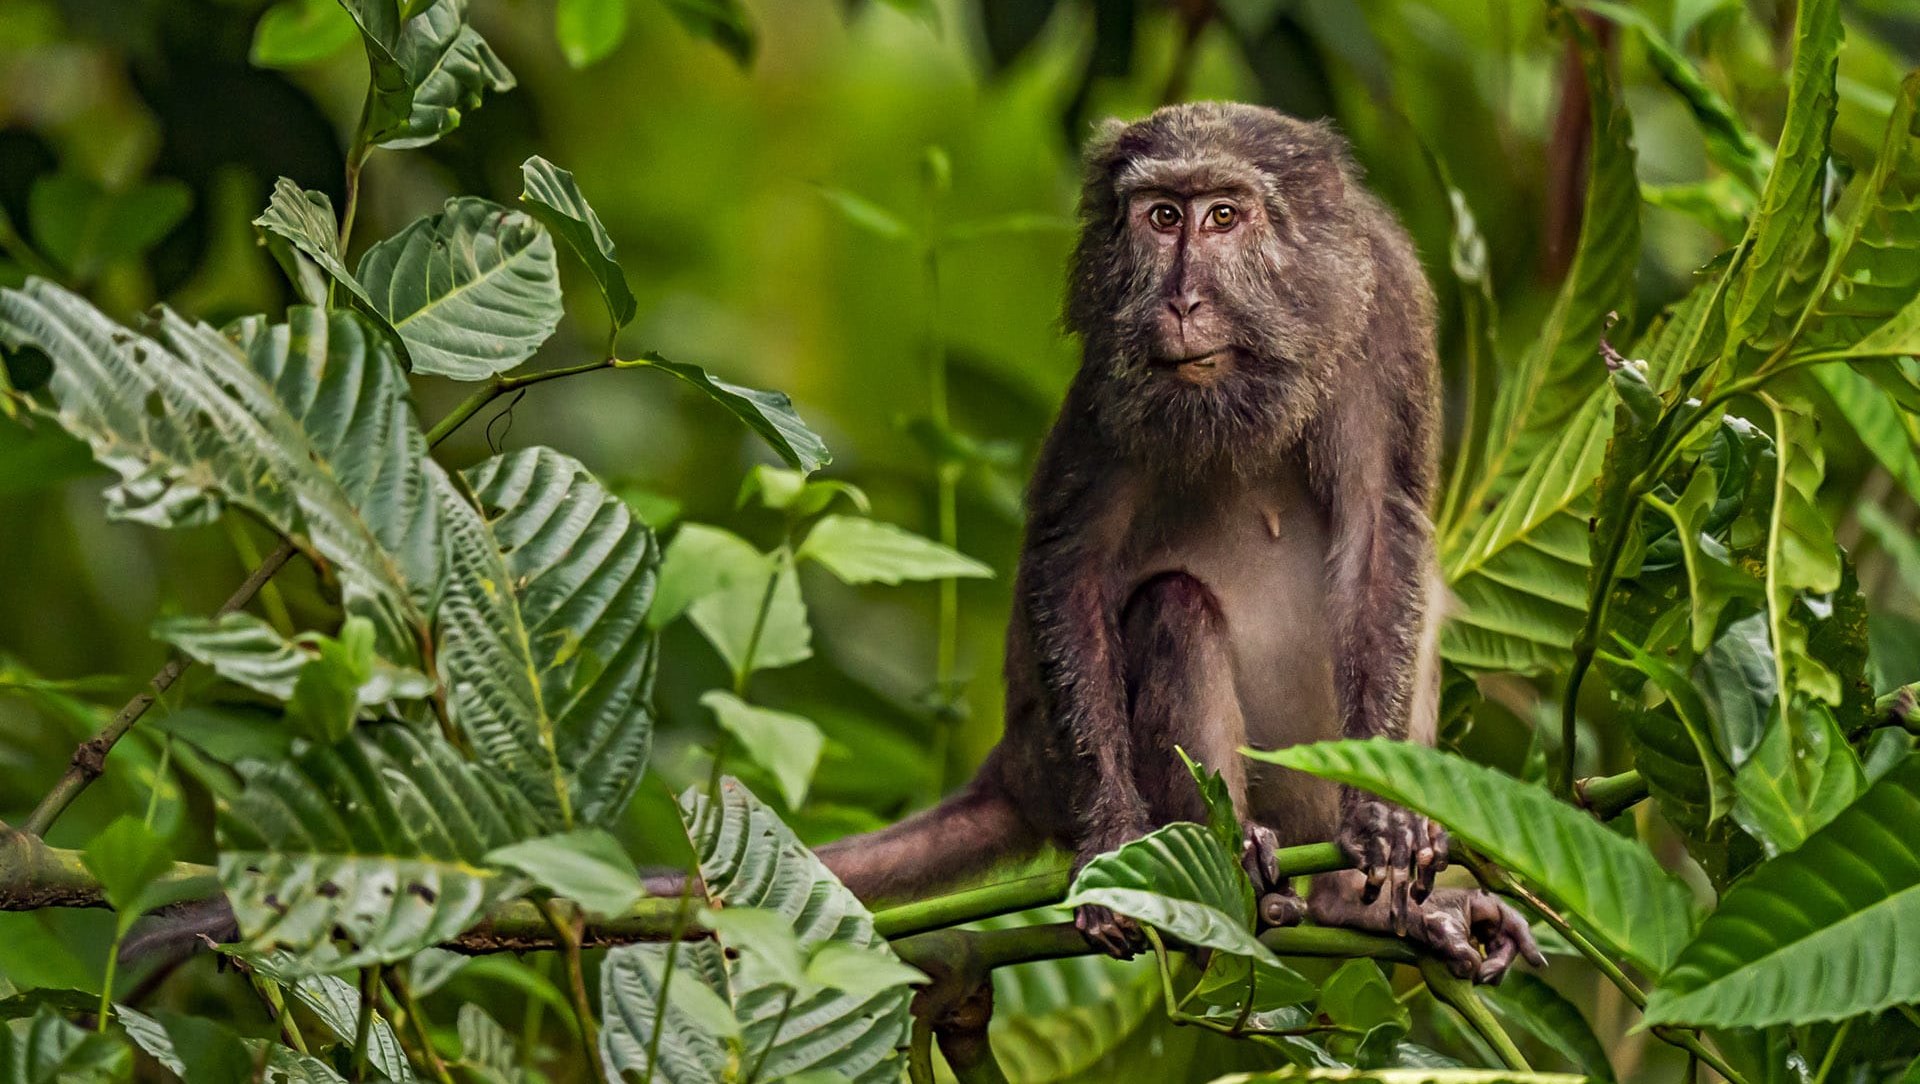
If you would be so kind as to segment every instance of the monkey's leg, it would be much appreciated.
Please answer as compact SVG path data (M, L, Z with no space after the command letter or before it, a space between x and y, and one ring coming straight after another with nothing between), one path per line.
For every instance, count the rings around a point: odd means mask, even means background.
M1316 923L1408 938L1437 954L1457 977L1497 985L1518 955L1539 967L1547 966L1525 920L1499 897L1483 889L1437 888L1419 903L1401 911L1391 895L1367 896L1367 876L1356 869L1316 876L1309 901L1310 915Z
M1176 746L1210 770L1219 772L1242 822L1249 824L1243 857L1261 902L1261 913L1267 924L1292 924L1306 911L1274 864L1275 833L1249 820L1245 763L1238 750L1246 743L1246 728L1232 669L1227 627L1215 596L1199 579L1184 573L1165 573L1140 586L1129 601L1122 621L1134 770L1137 786L1156 825L1179 820L1206 821L1206 810L1196 785L1175 751Z

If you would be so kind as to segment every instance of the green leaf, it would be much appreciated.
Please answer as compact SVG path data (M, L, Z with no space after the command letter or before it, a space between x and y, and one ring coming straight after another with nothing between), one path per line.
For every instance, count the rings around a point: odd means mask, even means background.
M1390 985L1378 966L1371 959L1351 959L1342 964L1322 985L1317 1003L1319 1011L1336 1022L1367 1030L1382 1023L1398 1024L1403 1033L1411 1025L1407 1008L1398 1002Z
M1765 614L1755 613L1730 624L1695 665L1692 678L1700 691L1717 750L1732 769L1742 769L1762 741L1770 725L1768 717L1777 694Z
M241 946L225 945L218 950L242 962L254 974L277 985L313 1015L336 1042L350 1045L357 1040L360 1000L356 985L332 974L303 974L309 967L290 952L259 953ZM390 1080L402 1083L413 1079L407 1057L390 1022L377 1010L371 1018L367 1046L369 1064ZM323 950L314 957L323 964L337 955ZM415 989L416 995L425 996L425 991Z
M1673 46L1646 14L1628 5L1600 0L1580 0L1578 7L1599 14L1613 24L1633 30L1643 43L1648 61L1664 82L1684 100L1706 140L1706 148L1710 159L1756 192L1764 186L1773 163L1773 152L1752 133L1724 97L1708 83L1681 51Z
M896 1050L906 1040L908 989L894 986L865 997L829 989L797 997L785 1011L791 987L774 980L771 970L747 954L730 966L715 946L678 954L683 962L669 992L667 1022L654 1079L675 1083L723 1079L727 1052L710 1031L693 1035L680 986L704 985L741 1022L740 1050L767 1052L761 1075L775 1081L808 1070L832 1070L859 1084L897 1081L903 1069ZM681 799L681 815L695 846L701 880L722 909L755 908L780 914L807 956L829 943L843 943L874 953L889 954L885 941L874 932L871 916L777 817L734 780L727 779L716 805L692 788ZM664 945L635 945L610 950L603 976L602 1054L610 1077L647 1072L646 1044L653 1027Z
M317 633L303 633L289 641L262 619L240 611L211 618L187 617L164 618L154 625L154 635L178 647L187 656L214 669L221 677L286 702L294 699L297 683L308 668L320 664L323 645L339 651L336 641ZM375 709L398 700L419 700L433 694L433 682L418 671L396 666L376 657L370 659L370 669L350 686L360 709Z
M601 968L601 1057L611 1079L640 1079L650 1075L662 1084L705 1084L726 1079L729 1062L729 1040L739 1038L740 1031L727 990L727 975L719 944L713 940L682 944L675 960L672 981L666 978L666 946L643 944L617 947L609 951ZM657 1026L660 1034L653 1060L648 1050Z
M738 502L742 506L755 497L767 508L787 513L791 519L806 519L825 511L838 498L845 497L862 516L870 514L870 503L866 494L858 487L840 480L811 478L800 470L778 468L762 464L754 466L743 480Z
M576 819L583 824L608 824L618 817L637 788L650 751L653 727L652 692L659 643L647 624L661 559L652 533L578 461L547 448L532 448L489 459L465 471L502 561L526 633L531 665L539 683L541 708L552 716L552 737Z
M1517 970L1508 973L1501 984L1484 988L1479 992L1499 1014L1564 1057L1579 1071L1587 1074L1593 1084L1612 1084L1617 1079L1605 1048L1578 1007L1553 987L1533 974Z
M164 238L186 215L192 203L190 190L180 181L165 180L140 183L119 192L108 191L87 178L71 173L52 173L37 179L29 192L28 221L40 250L79 280L90 280L109 265L140 255Z
M335 0L280 0L264 12L255 27L249 57L253 66L269 68L296 68L322 60L334 54L357 37L357 29L353 21Z
M109 515L157 526L193 526L215 520L228 502L248 509L320 560L337 581L347 613L365 615L377 629L380 655L404 666L415 662L424 621L403 572L359 510L359 501L342 485L347 466L330 467L321 448L232 341L205 325L192 325L162 308L158 341L113 324L81 298L39 279L18 290L0 291L0 320L11 324L53 359L51 419L92 446L95 458L121 476L107 492ZM376 475L394 480L409 470L417 487L416 442L383 447L377 451L392 457ZM350 396L361 386L342 376L340 385L321 383ZM405 407L385 401L363 405L375 414Z
M1737 823L1761 842L1770 857L1794 849L1851 803L1867 786L1862 767L1825 704L1803 698L1790 727L1775 714L1753 755L1733 778L1737 799L1732 812Z
M84 1031L58 1016L51 1008L43 1005L23 1029L0 1024L0 1078L11 1084L92 1084L126 1079L132 1066L131 1050L112 1036Z
M691 621L716 649L736 675L792 665L811 657L811 631L794 567L779 555L757 555L759 566L748 572L744 554L725 559L736 563L718 587L693 600L687 611ZM676 545L688 533L684 526L675 539Z
M881 952L841 942L828 942L817 947L806 965L805 979L815 986L839 991L856 1000L863 1000L898 987L929 982L928 975L901 961L890 952Z
M712 41L742 67L750 65L757 49L757 37L741 0L661 0L669 12L690 34Z
M375 306L407 345L412 371L468 380L481 380L515 367L530 357L553 332L563 313L553 238L531 215L474 197L455 197L437 214L418 219L401 232L371 247L361 259L356 273Z
M373 627L363 618L349 618L338 641L318 634L313 640L317 655L302 665L287 703L287 719L305 736L325 745L344 738L354 725L360 709L360 690L374 678Z
M1613 951L1653 970L1663 969L1690 938L1696 907L1690 892L1635 841L1617 835L1584 812L1554 798L1548 791L1456 756L1403 741L1351 740L1317 743L1270 751L1242 750L1247 756L1365 789L1442 823L1457 837L1526 881L1549 901L1584 922Z
M115 910L119 930L123 933L141 914L169 900L155 889L158 881L171 869L173 857L165 842L138 817L123 814L89 842L82 856L83 865L99 880L108 902Z
M762 592L772 571L772 560L747 541L723 529L699 523L686 523L679 527L666 547L659 574L659 590L648 616L648 624L658 630L684 614L694 602L714 592L756 583Z
M437 507L429 489L420 480L428 449L412 408L406 375L391 339L360 314L297 306L288 309L285 324L269 324L261 318L246 318L227 327L224 333L246 352L249 363L299 423L314 451L329 464L334 479L405 582L409 596L423 613L433 610L442 573Z
M755 907L728 907L723 909L703 911L699 917L700 923L717 934L723 945L749 959L763 974L763 979L791 988L800 993L812 992L813 987L805 975L806 958L794 929L788 919L779 912Z
M1820 198L1836 102L1835 75L1842 34L1837 0L1804 0L1797 6L1793 60L1786 115L1769 173L1725 298L1728 341L1747 340L1767 325L1800 247L1809 235L1819 232Z
M562 52L570 66L576 69L585 68L610 54L625 38L627 27L627 0L558 0L555 11L555 30Z
M1666 661L1621 638L1620 642L1627 654L1627 662L1647 677L1666 699L1692 744L1706 778L1709 803L1708 826L1719 821L1727 812L1734 798L1732 772L1716 747L1712 734L1711 716L1699 691L1683 672Z
M1839 704L1842 694L1838 677L1807 650L1807 628L1792 615L1791 607L1802 592L1821 594L1832 592L1841 585L1841 562L1831 526L1817 507L1817 492L1824 474L1824 455L1818 437L1818 422L1806 403L1766 398L1775 422L1777 467L1768 537L1766 578L1769 627L1776 661L1777 685L1784 704L1794 709L1793 694L1802 691L1829 704ZM1786 717L1789 726L1798 726L1790 710Z
M784 393L759 390L733 384L715 377L700 366L668 360L650 353L633 363L664 370L698 389L725 408L758 434L789 466L810 473L831 463L831 455L820 437L807 427L794 409L791 398Z
M721 727L735 737L751 759L773 775L788 808L795 811L802 806L825 744L824 735L812 721L802 716L754 706L725 691L712 689L701 697L700 703L713 712Z
M590 828L528 840L491 851L485 858L489 863L516 868L556 895L573 901L587 911L607 917L622 914L646 894L632 860L616 839L603 829Z
M897 527L866 518L834 514L825 516L808 532L796 555L799 560L814 559L842 581L851 584L882 583L892 585L902 582L951 578L990 578L993 570L985 565L950 548Z
M252 222L267 240L279 239L310 260L335 282L345 288L362 309L376 319L384 320L363 287L346 266L339 248L335 211L329 197L321 192L303 189L284 176L276 180L267 208ZM289 254L277 248L275 253L296 285L301 280L296 267L288 266ZM324 304L325 297L307 297L317 307Z
M993 971L995 1011L988 1027L993 1048L1011 1080L1032 1083L1094 1078L1097 1067L1111 1064L1133 1037L1152 1037L1145 1026L1162 1017L1156 1010L1160 1000L1159 980L1154 968L1101 955L1035 962ZM1056 907L990 920L982 925L999 928L1067 920L1071 914ZM1240 958L1217 954L1216 961Z
M1872 379L1846 365L1821 365L1812 372L1861 442L1911 498L1920 502L1920 457L1915 454L1916 420L1906 413Z
M158 1010L151 1017L125 1005L115 1004L115 1015L135 1044L184 1081L203 1084L250 1084L255 1078L255 1059L237 1033L213 1020Z
M917 232L892 212L871 201L846 190L821 185L816 187L817 191L850 223L886 240L900 242L913 242L919 240Z
M614 243L578 186L573 174L536 155L527 159L522 166L523 189L519 199L529 213L570 246L587 267L600 290L616 329L632 321L638 307L615 255ZM587 6L612 6L620 10L623 23L626 0L580 0Z
M513 77L483 38L467 24L467 0L433 0L411 4L411 17L403 18L396 0L341 0L361 30L371 72L373 98L366 122L369 138L379 146L398 149L431 144L458 126L464 113L478 107L486 92L502 92L515 86Z
M1589 168L1579 237L1567 278L1529 349L1512 371L1502 374L1485 438L1481 475L1465 507L1476 508L1520 485L1542 456L1566 455L1571 447L1558 438L1577 418L1604 371L1595 361L1595 349L1613 312L1631 317L1639 253L1639 197L1630 117L1619 101L1602 55L1575 18L1557 7L1550 16L1559 30L1571 37L1582 61L1593 123L1588 151Z
M1086 863L1074 881L1065 906L1099 905L1149 924L1193 946L1203 946L1258 959L1269 959L1273 954L1254 938L1253 897L1236 855L1227 851L1204 826L1177 821Z
M1763 584L1733 564L1728 549L1708 532L1709 524L1721 495L1720 480L1711 464L1703 459L1697 466L1680 498L1666 509L1678 536L1689 583L1692 651L1701 652L1708 650L1725 610L1739 599L1757 601L1764 596Z
M518 1045L502 1026L477 1004L467 1002L460 1005L456 1021L456 1032L459 1039L462 1064L482 1079L500 1084L513 1084L529 1079L520 1069L520 1054Z
M1443 569L1460 605L1442 630L1443 656L1469 670L1542 673L1562 669L1571 661L1571 645L1586 616L1589 569L1589 518L1595 513L1594 484L1605 458L1615 396L1606 388L1596 388L1542 456L1535 459L1518 482L1461 542L1456 535L1443 544ZM1650 387L1662 387L1717 338L1716 286L1712 280L1702 283L1637 342L1629 353L1647 360ZM1462 515L1463 530L1477 517Z
M1920 965L1912 958L1920 943L1920 849L1911 826L1920 822L1920 758L1910 757L1797 849L1766 863L1732 887L1649 997L1647 1022L1751 1027L1839 1019L1920 1000Z
M464 763L451 746L430 732L391 723L359 727L348 740L278 764L244 764L245 790L222 817L219 876L237 918L245 947L262 954L287 949L281 972L291 977L396 961L458 935L490 907L516 894L524 883L488 868L485 857L496 848L543 834L542 819L508 782L484 765ZM336 929L357 947L341 955L330 945Z

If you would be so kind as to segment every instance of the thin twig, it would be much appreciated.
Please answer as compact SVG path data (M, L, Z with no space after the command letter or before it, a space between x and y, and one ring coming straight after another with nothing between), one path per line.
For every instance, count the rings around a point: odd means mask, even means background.
M581 952L581 932L577 921L561 914L553 900L542 900L536 904L562 944L574 1011L579 1020L581 1046L593 1078L599 1084L607 1084L606 1069L599 1056L597 1027L586 988Z
M149 687L130 699L100 733L78 746L62 778L49 790L22 825L22 830L42 838L54 822L90 784L102 774L107 756L114 746L178 679L192 661L176 652L149 681ZM217 611L219 617L242 609L291 558L296 548L285 540L263 560Z
M369 1060L369 1051L372 1022L380 988L380 964L376 963L362 969L359 987L360 1000L350 1065L349 1082L364 1081Z
M428 1070L439 1084L454 1084L449 1069L433 1044L426 1018L409 984L397 969L388 969L382 977L389 992L404 1011ZM537 1002L538 998L528 999Z

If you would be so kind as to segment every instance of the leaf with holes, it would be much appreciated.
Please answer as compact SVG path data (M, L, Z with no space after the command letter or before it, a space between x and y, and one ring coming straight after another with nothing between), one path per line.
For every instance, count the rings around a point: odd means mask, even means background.
M1247 756L1361 788L1441 822L1457 837L1516 874L1548 899L1590 927L1610 949L1650 969L1664 968L1690 938L1697 906L1688 890L1635 841L1617 835L1583 811L1554 798L1548 791L1457 756L1406 742L1386 740L1349 740L1309 744L1271 751L1243 750Z
M536 810L492 769L467 762L435 734L394 723L361 727L347 740L282 763L243 765L245 789L223 813L219 874L247 948L259 953L287 950L281 972L290 977L395 961L458 935L488 908L516 894L526 882L487 867L484 857L495 848L541 834L545 825ZM336 954L331 942L337 928L355 946Z
M1648 1023L1751 1027L1839 1019L1920 1000L1920 843L1911 827L1920 821L1920 758L1910 756L1800 847L1770 861L1733 886L1650 995L1646 1012Z
M659 641L646 624L661 560L652 532L576 460L547 448L533 448L489 459L465 471L505 571L525 631L542 710L551 716L553 741L577 823L604 825L617 817L638 785L650 750L653 729L652 692Z
M374 306L406 343L413 372L443 375L462 380L481 380L525 362L552 333L563 313L553 237L529 214L471 196L448 199L441 213L420 218L400 232L367 250L356 271Z

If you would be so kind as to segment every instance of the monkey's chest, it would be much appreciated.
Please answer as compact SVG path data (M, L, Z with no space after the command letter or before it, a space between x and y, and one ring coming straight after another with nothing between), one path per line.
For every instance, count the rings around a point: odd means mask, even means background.
M1330 620L1325 602L1329 530L1323 513L1297 477L1284 477L1256 484L1238 485L1195 502L1192 494L1172 496L1142 520L1131 545L1134 586L1165 572L1186 572L1208 588L1222 616L1232 685L1250 744L1266 749L1340 736L1333 686Z

